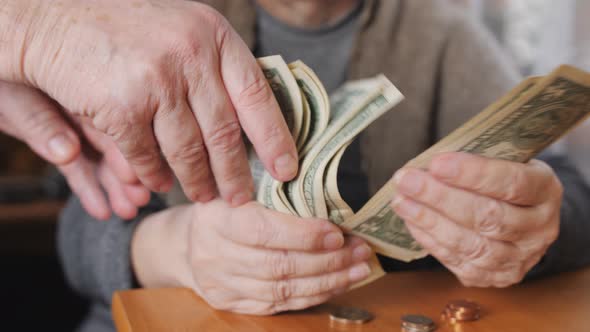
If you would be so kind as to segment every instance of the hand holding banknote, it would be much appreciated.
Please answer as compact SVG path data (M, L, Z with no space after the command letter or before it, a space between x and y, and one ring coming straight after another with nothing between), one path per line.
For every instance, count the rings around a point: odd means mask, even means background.
M398 171L394 177L397 191L392 203L392 208L405 222L413 237L432 255L457 275L464 285L480 287L504 287L520 282L526 273L541 259L548 247L557 238L559 227L559 217L563 188L551 168L541 161L533 160L525 164L493 159L462 153L448 153L436 156L426 170L408 167Z
M434 145L407 163L405 168L379 190L358 212L354 213L340 195L336 179L342 154L353 138L403 98L400 92L383 76L347 83L327 99L319 81L311 70L299 61L288 65L279 57L258 59L271 84L283 111L289 110L287 119L302 156L299 174L291 182L281 183L265 173L258 185L258 201L270 208L300 216L327 218L347 231L368 241L378 253L403 261L409 261L433 254L454 271L465 284L481 286L505 286L518 282L541 257L557 235L562 188L549 166L530 159L590 115L590 74L568 66L561 66L544 78L528 78L502 98ZM460 174L455 178L442 174L443 166L454 162ZM371 266L372 276L363 282L369 282L384 274L374 259ZM313 127L306 123L306 119L328 119L328 122L312 121ZM418 189L411 190L410 182L419 181ZM439 155L447 152L464 152L460 154Z
M220 200L210 202L191 205L178 206L150 216L139 225L132 239L132 259L136 276L143 287L189 287L215 308L236 312L261 315L273 314L281 311L303 309L323 302L369 276L370 272L367 261L371 256L371 251L365 241L356 237L344 237L340 229L328 221L315 218L301 218L266 209L255 201L235 208Z

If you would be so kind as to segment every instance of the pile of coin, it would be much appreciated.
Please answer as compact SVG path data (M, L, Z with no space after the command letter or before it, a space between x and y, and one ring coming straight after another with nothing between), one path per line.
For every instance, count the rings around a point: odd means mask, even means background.
M465 300L455 300L448 303L444 310L442 314L442 319L449 322L453 324L457 322L471 321L478 320L481 314L481 310L480 306L476 302Z
M402 315L402 321L401 332L431 332L435 330L436 326L433 320L425 316L419 315Z
M338 307L331 312L330 316L330 320L332 323L343 324L362 324L368 322L374 318L373 314L365 310L359 308L351 307Z

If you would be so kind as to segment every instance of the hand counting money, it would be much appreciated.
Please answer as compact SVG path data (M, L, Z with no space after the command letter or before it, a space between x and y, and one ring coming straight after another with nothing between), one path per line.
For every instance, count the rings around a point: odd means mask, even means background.
M409 261L428 255L412 237L401 218L392 211L390 202L396 190L393 180L387 183L355 214L342 198L337 187L338 165L345 149L359 133L402 100L403 96L388 79L381 75L369 79L347 83L329 98L321 83L312 70L299 61L288 65L278 56L259 59L260 64L286 117L300 154L300 171L295 179L287 183L276 181L266 172L257 185L257 200L269 208L299 216L327 218L344 229L348 233L364 238L379 253L398 260ZM407 163L410 167L426 168L433 156L439 153L457 151L525 163L590 115L590 74L569 66L561 66L548 76L527 79L502 98L421 154ZM375 257L372 264L373 275L362 283L371 282L383 274Z

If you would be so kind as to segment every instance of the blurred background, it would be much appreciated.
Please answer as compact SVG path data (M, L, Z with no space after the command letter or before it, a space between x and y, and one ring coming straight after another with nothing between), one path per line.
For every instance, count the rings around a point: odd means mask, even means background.
M535 75L544 75L548 73L560 64L571 64L590 72L590 21L588 17L590 13L590 1L584 0L562 0L558 1L544 0L451 0L455 3L483 22L498 39L517 67L524 76ZM556 151L567 154L583 174L586 180L590 182L590 155L588 145L590 141L590 119L572 132L565 138L551 147Z
M20 331L29 330L69 331L75 327L86 310L86 303L69 289L63 277L55 249L55 230L58 213L69 193L66 183L56 171L37 157L23 144L0 134L0 267L0 285L3 298L1 306L6 325L18 327ZM449 0L455 5L483 22L497 38L522 75L544 75L560 64L569 63L590 71L590 19L590 1L584 0ZM590 122L589 120L555 145L551 149L567 154L590 183L590 154L586 142L590 142Z

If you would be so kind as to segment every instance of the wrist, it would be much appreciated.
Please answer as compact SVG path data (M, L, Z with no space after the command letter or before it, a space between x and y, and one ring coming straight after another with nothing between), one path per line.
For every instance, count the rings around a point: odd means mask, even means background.
M45 0L0 0L0 43L2 44L0 48L0 79L6 81L18 83L28 83L27 76L25 69L25 63L30 46L36 36L44 15Z
M190 205L185 205L172 208L148 216L139 224L132 238L131 245L131 264L137 280L142 287L150 288L159 287L190 287L192 280L192 274L188 262L188 241L190 224L192 217L192 209Z

